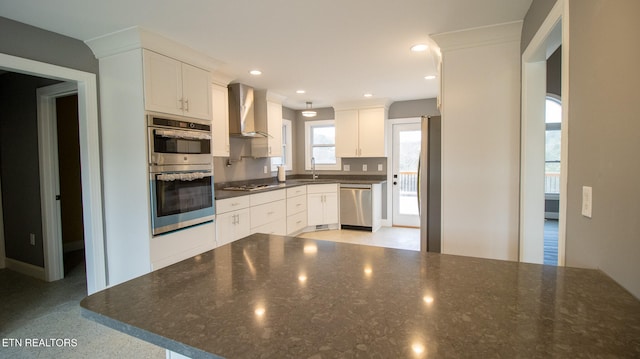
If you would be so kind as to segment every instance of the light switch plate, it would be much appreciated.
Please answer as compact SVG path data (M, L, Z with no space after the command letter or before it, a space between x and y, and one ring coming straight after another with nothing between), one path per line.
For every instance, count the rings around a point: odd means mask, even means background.
M268 167L266 166L264 166L263 169L264 174L267 174L268 172Z
M344 166L343 164L343 170L346 171L350 171L350 166L349 164L345 164Z
M367 169L367 164L363 164L362 167L362 171L365 171L366 173Z
M383 165L382 164L378 164L378 171L383 171Z
M582 215L589 218L592 218L592 187L588 186L583 186L582 189Z

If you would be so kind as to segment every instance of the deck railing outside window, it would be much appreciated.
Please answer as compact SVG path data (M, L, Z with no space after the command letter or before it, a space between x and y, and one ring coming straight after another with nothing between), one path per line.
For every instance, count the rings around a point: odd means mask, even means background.
M415 196L417 192L417 172L399 172L398 184L400 185L399 191L401 196Z
M560 173L545 173L545 193L550 194L558 194L560 191Z

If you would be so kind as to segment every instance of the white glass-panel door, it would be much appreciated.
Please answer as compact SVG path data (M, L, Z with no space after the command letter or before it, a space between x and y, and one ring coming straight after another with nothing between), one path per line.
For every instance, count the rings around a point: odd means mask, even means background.
M417 195L418 183L418 164L420 156L421 142L421 137L420 122L415 123L397 124L393 125L393 137L392 142L393 152L392 177L393 175L392 187L393 209L392 219L393 225L398 226L419 227L420 223L418 208L418 199Z

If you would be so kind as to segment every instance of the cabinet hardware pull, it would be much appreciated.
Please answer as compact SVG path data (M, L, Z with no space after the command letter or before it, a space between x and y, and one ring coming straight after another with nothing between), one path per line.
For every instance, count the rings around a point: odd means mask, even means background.
M185 101L186 106L185 107L185 111L187 111L188 113L189 109L189 101L187 98Z
M182 110L184 110L184 99L182 98L181 97L178 101L179 105L179 109Z

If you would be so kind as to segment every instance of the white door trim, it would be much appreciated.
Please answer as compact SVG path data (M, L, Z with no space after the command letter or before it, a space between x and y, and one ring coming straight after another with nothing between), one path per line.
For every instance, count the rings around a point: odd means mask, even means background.
M58 158L56 98L77 93L77 86L75 82L67 82L41 88L37 90L38 122L38 136L41 202L45 279L50 282L64 278L64 273L60 203L55 197L60 194Z
M78 92L81 175L86 260L87 272L87 286L89 295L106 287L106 268L102 205L101 170L100 164L99 131L97 95L97 82L95 74L22 58L0 53L0 67L7 70L31 75L67 81L77 82Z
M544 152L544 138L540 139L544 132L544 101L546 93L545 83L546 73L546 59L562 44L562 76L561 81L562 102L561 153L560 198L558 244L558 266L564 266L565 260L567 183L568 153L569 69L569 34L568 1L558 0L525 50L522 56L522 107L521 146L520 237L519 260L525 262L542 263L543 259L544 195L544 168L539 155Z

